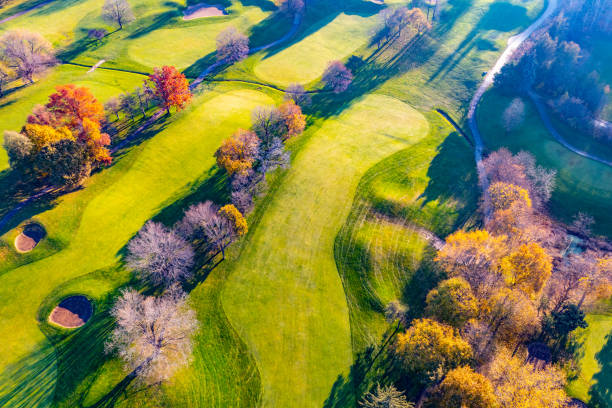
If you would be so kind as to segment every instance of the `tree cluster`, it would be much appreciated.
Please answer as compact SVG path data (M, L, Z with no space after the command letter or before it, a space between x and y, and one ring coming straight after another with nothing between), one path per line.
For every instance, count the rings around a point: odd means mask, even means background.
M243 213L249 213L253 206L254 197L264 189L265 177L267 173L277 168L287 168L291 159L285 147L285 141L301 134L305 128L306 119L300 107L291 99L287 99L278 107L257 107L252 114L252 125L250 130L238 129L234 135L224 141L215 153L218 166L226 171L230 178L232 203Z
M590 19L594 16L610 15L610 11L603 4L607 1L585 1L583 7L573 7L567 4L564 10L547 30L543 30L537 33L515 53L513 63L507 64L495 78L495 85L499 90L508 95L524 94L533 90L543 96L551 108L565 121L575 128L600 136L612 138L612 134L601 134L606 128L598 127L594 121L608 100L609 85L601 80L598 66L590 48L590 39L601 26L599 22L585 23L585 19ZM506 115L517 117L519 110L516 106ZM517 121L504 117L504 123Z
M398 47L403 47L415 37L430 29L431 25L427 17L420 8L396 7L398 8L387 8L381 12L382 26L375 34L372 41L380 48L384 45L392 45Z
M110 143L110 136L102 131L102 124L105 120L103 107L87 88L70 84L56 87L56 92L50 95L48 104L36 106L19 133L7 131L4 136L4 146L8 154L11 167L20 172L26 179L42 181L58 187L76 185L89 175L93 166L110 164L111 156L107 147Z

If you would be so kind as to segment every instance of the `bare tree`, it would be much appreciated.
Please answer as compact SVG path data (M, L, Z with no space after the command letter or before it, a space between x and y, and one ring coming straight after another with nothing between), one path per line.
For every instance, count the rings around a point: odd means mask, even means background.
M572 227L577 230L581 234L587 236L591 234L591 228L595 222L594 218L588 214L583 212L578 212L574 218L572 223Z
M250 169L241 173L237 173L232 177L231 188L231 201L240 212L247 215L253 208L254 203L253 202L255 196L261 192L262 192L265 187L265 177L261 174Z
M311 103L311 96L307 93L302 85L298 83L295 83L288 86L285 92L284 101L293 100L295 104L302 107L307 106Z
M285 150L285 146L280 138L276 138L268 145L260 145L260 166L259 168L261 173L265 175L268 172L280 168L285 169L289 167L290 163L290 156L289 152Z
M190 206L185 212L183 218L178 223L175 228L178 233L186 239L201 239L205 238L203 227L212 217L215 217L219 209L212 201L206 201L201 203Z
M381 387L378 383L375 390L365 395L359 405L363 408L413 408L414 404L408 401L402 392L398 391L394 386L385 386Z
M334 93L341 93L347 90L353 79L353 74L342 62L338 61L334 61L329 64L323 75L322 80L328 87L332 89Z
M168 286L180 280L189 278L192 274L191 268L193 264L194 251L189 243L175 232L168 229L160 223L150 221L145 224L136 237L129 242L128 247L127 265L131 269L135 270L144 278L148 279L155 284L163 284Z
M284 126L282 114L279 109L273 106L262 106L255 108L252 114L252 129L260 139L262 146L270 145L274 139L281 137Z
M384 311L387 322L391 323L398 320L407 327L408 321L408 317L407 315L408 311L408 307L403 304L397 300L393 300L387 304Z
M525 105L521 98L515 98L504 111L502 116L502 120L504 128L507 132L513 131L519 128L523 124L525 117Z
M13 69L20 79L33 83L34 76L40 74L55 63L54 52L51 43L38 33L21 30L12 30L5 33L0 39L0 57L9 68Z
M132 289L124 289L111 311L112 316L116 319L117 325L106 345L107 352L117 352L123 362L129 377L137 378L149 385L170 379L176 371L190 362L192 351L192 338L199 325L194 311L188 307L186 294L177 287L172 287L161 297L146 297Z
M120 30L127 24L134 21L135 17L129 4L127 0L105 0L102 10L102 18L110 24L117 24Z
M119 119L119 113L120 113L122 109L121 104L118 98L116 97L111 97L104 105L104 109L107 114L107 115L111 114L115 115L117 122Z
M244 59L248 56L249 50L249 38L245 35L241 33L234 27L229 27L218 35L216 40L217 48L217 59L220 61L225 60L229 63L233 63Z

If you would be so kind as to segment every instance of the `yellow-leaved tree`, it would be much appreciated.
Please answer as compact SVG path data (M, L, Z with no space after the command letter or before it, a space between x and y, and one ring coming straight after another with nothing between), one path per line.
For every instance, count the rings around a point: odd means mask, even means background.
M491 382L484 376L475 372L468 366L462 366L448 372L443 381L439 384L428 405L439 408L494 408L498 407L497 399Z
M490 185L489 190L489 194L491 201L491 203L495 210L505 210L510 208L515 202L520 201L524 202L527 207L531 207L531 200L528 191L525 189L513 184L501 182L497 182Z
M478 311L478 303L473 294L469 283L460 277L455 277L441 282L438 286L430 291L426 298L426 306L425 313L436 320L450 325L457 328L461 328L468 320L476 316Z
M500 270L508 286L512 288L516 288L520 289L528 295L533 296L539 293L551 275L552 269L552 257L538 244L536 243L522 244L517 250L502 259L500 263Z

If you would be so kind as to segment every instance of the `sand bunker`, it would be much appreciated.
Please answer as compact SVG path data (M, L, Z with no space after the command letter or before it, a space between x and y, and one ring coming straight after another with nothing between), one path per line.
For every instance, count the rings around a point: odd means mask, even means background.
M90 301L84 296L79 295L69 297L61 301L59 305L54 308L49 317L49 321L64 328L75 328L83 326L90 318L93 312L93 307Z
M17 236L14 243L16 250L21 253L26 253L32 251L42 239L46 236L46 232L43 226L35 223L31 223L24 226L22 233Z
M184 12L183 20L189 20L208 17L223 16L227 14L222 6L216 5L210 5L205 3L201 3L188 7Z

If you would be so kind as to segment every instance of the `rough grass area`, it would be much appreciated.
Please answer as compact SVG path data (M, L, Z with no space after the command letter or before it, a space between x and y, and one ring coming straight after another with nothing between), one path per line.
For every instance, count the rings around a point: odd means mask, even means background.
M594 314L587 316L588 327L582 331L580 338L583 344L582 349L583 355L579 362L580 376L568 385L568 391L571 395L584 401L589 402L594 406L603 408L612 406L612 397L610 392L612 377L612 315L598 315Z
M249 238L223 292L223 304L230 320L255 356L262 376L263 406L320 406L326 398L335 379L349 368L352 359L349 320L346 300L333 256L334 239L350 208L350 200L363 173L377 161L426 137L428 125L423 116L398 100L386 96L372 95L358 101L337 117L324 122L303 147L254 232Z
M368 346L376 344L388 326L384 318L384 308L389 301L397 298L409 305L411 316L419 316L426 293L436 284L437 272L430 267L433 252L424 238L419 235L417 227L428 229L441 237L474 220L479 191L471 147L450 125L435 112L427 115L431 131L426 139L383 160L371 168L360 181L350 213L335 242L336 261L343 281L350 311L353 351L356 356Z
M88 87L96 98L102 102L125 91L129 91L141 84L144 78L143 76L129 73L109 71L100 69L88 74L86 68L76 66L64 65L55 69L51 74L35 84L15 90L0 100L0 132L7 130L19 131L36 104L42 104L46 103L50 94L54 92L56 86L71 83L76 85ZM8 158L4 149L0 147L0 171L8 167Z
M254 71L256 75L265 81L281 85L287 85L293 83L309 83L322 75L328 63L334 60L342 60L367 43L373 32L375 27L381 22L377 15L370 16L348 15L343 13L332 19L326 19L310 28L301 41L269 57L265 58L256 66Z
M533 153L540 165L557 170L557 184L550 203L550 210L554 216L565 222L570 222L578 211L586 212L595 218L594 232L608 236L612 236L612 214L609 209L612 198L612 168L580 156L570 151L554 140L544 127L536 110L530 100L525 100L526 108L526 116L524 124L516 131L506 134L501 125L501 115L512 99L503 96L494 91L489 91L484 97L478 110L478 122L486 147L490 150L506 147L513 151L525 150Z
M210 92L204 97L195 100L193 105L160 131L154 138L136 147L110 169L93 177L85 190L62 197L55 207L39 215L39 219L47 228L48 236L70 244L64 248L40 260L9 271L0 276L0 338L4 338L5 346L0 351L0 383L9 387L18 383L20 377L13 378L14 370L24 370L23 364L33 358L33 368L30 373L26 367L23 375L30 381L39 382L36 371L38 350L49 349L49 344L34 318L37 309L45 297L65 282L97 270L112 268L116 265L126 243L146 221L165 207L191 193L192 189L208 177L207 173L214 164L213 154L220 142L237 128L249 126L251 109L259 105L273 103L269 97L259 92L244 90L225 92ZM11 402L17 405L31 403L28 394L13 396ZM113 288L126 281L127 275L123 272L116 275ZM53 364L53 356L45 356L50 368ZM24 380L19 387L36 386ZM99 359L100 355L89 355L89 359ZM28 287L27 292L14 290ZM98 335L103 340L105 334L101 331ZM54 379L48 379L52 386Z

